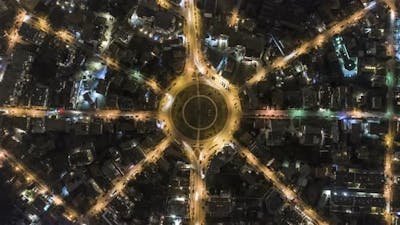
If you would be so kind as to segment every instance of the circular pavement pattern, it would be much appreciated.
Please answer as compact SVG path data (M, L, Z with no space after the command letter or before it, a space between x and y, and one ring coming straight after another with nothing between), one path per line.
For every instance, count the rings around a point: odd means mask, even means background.
M200 140L200 141L208 139L219 133L224 127L226 123L228 115L228 108L224 98L220 92L214 88L204 83L200 82L199 84L192 84L180 91L176 96L170 111L170 115L174 128L179 135L191 140Z
M201 130L205 130L210 128L215 122L218 116L218 109L216 104L210 97L203 95L197 95L199 96L194 96L190 98L184 103L183 110L183 118L186 124L193 129Z

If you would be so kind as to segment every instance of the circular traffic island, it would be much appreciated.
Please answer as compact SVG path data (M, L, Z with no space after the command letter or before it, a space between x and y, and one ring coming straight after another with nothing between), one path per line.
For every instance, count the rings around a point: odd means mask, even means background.
M177 133L183 137L192 140L198 140L200 141L208 139L219 133L224 127L226 123L228 115L228 108L224 98L220 92L212 87L204 83L200 83L191 85L185 88L178 93L175 98L170 113L170 117L172 120L173 125Z
M183 108L183 117L185 124L193 129L200 130L205 130L213 126L216 121L218 114L218 109L216 103L208 96L202 95L194 96L185 102ZM199 114L200 111L201 117Z

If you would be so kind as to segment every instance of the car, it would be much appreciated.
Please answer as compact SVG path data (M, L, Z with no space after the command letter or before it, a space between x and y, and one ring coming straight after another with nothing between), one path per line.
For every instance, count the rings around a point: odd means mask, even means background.
M110 197L114 197L117 193L117 190L114 190L114 191L110 193Z

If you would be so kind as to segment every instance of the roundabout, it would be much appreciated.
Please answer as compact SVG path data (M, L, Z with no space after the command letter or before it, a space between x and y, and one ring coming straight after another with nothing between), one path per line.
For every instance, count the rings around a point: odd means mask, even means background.
M183 141L194 147L203 146L213 146L227 143L232 136L233 132L237 129L241 113L240 105L235 88L230 89L226 89L215 81L202 76L188 80L188 76L181 76L174 81L163 98L160 103L160 118L168 129L163 129L167 134L173 136L178 142Z
M202 141L211 138L220 132L225 126L228 115L228 110L226 102L223 96L219 91L204 83L200 82L201 83L194 83L187 86L176 95L170 111L169 116L172 121L173 126L176 131L178 137L183 137L192 141Z
M239 96L239 90L236 86L231 84L217 73L210 74L190 69L194 65L189 65L184 73L171 82L170 86L165 91L159 103L158 114L158 123L164 134L181 147L183 152L186 156L191 164L190 181L190 188L198 197L191 197L189 202L190 206L190 216L194 224L205 225L205 213L204 209L207 196L206 187L204 180L206 171L210 164L213 157L227 145L231 146L235 145L233 134L238 130L242 115L241 104Z

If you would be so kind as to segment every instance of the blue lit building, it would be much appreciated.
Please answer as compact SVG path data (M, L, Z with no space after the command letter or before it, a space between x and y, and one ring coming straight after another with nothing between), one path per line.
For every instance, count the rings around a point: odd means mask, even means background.
M351 78L357 75L358 71L358 58L356 57L350 57L344 42L343 37L339 36L338 36L334 38L332 42L335 49L336 55L337 56L340 67L343 74L345 78Z
M395 21L394 35L395 49L396 60L399 61L400 61L400 18L397 18Z
M105 104L105 100L104 95L96 91L98 85L101 80L106 80L108 70L107 66L96 60L89 60L85 63L85 67L76 75L76 80L74 86L74 94L71 101L73 108L80 109L85 109L102 108Z

